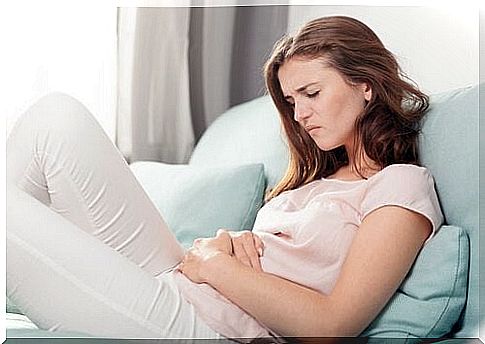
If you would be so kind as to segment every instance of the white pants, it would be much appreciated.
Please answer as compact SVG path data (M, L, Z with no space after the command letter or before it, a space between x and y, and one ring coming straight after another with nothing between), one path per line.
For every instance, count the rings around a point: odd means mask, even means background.
M159 213L133 175L119 152L84 106L69 96L53 94L43 98L29 109L18 121L7 141L7 295L31 320L44 329L82 332L93 336L127 338L219 338L219 336L198 318L192 306L183 299L172 281L170 273L163 273L174 267L181 259L184 251L167 227Z

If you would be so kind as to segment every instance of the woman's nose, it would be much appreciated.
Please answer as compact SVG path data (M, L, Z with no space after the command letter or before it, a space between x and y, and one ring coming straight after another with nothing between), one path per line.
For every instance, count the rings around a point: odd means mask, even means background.
M301 102L295 102L294 109L294 120L298 122L300 122L305 119L309 117L311 114L311 110L309 106L303 102L299 101Z

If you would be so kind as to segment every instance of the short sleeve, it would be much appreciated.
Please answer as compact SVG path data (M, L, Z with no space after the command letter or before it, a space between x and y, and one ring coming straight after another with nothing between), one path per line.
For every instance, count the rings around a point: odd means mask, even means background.
M443 222L443 217L434 185L434 181L432 176L426 168L414 165L406 164L397 164L388 166L377 174L369 178L368 187L362 202L362 220L371 212L381 207L388 205L399 206L420 214L426 217L432 223L432 232L426 241L426 243L433 237Z

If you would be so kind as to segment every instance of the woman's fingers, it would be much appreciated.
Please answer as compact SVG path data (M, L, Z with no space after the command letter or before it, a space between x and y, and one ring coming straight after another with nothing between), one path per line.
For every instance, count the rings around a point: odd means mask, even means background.
M218 229L216 233L216 237L224 236L226 235L230 235L228 231L224 229Z
M242 241L237 238L233 238L233 252L235 257L243 264L249 267L253 267L247 253L242 242Z
M244 231L240 236L243 247L250 262L251 266L255 269L261 272L261 268L259 260L259 255L256 249L255 244L254 237L252 233L248 231Z
M192 247L199 248L208 248L212 249L217 250L230 255L232 252L232 239L229 233L225 230L219 229L217 232L215 237L209 238L198 238L193 241Z
M253 237L255 245L257 251L259 256L261 257L263 255L264 245L263 241L261 239L258 235L253 233Z
M252 232L248 231L243 231L239 232L231 232L230 234L232 239L233 251L234 255L239 261L245 265L253 268L258 271L262 271L262 270L259 258L260 256L259 252L263 253L262 252L262 242L259 237L256 237Z

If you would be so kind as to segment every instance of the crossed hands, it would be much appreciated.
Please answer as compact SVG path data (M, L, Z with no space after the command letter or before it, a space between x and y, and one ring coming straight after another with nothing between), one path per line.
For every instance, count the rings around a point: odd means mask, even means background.
M264 246L262 241L256 234L249 231L244 231L236 232L219 229L214 238L201 238L194 241L193 245L186 253L182 261L177 268L180 271L195 283L207 283L210 275L212 272L211 267L217 259L224 255L232 257L242 264L252 268L258 272L262 272L260 257L262 256Z

